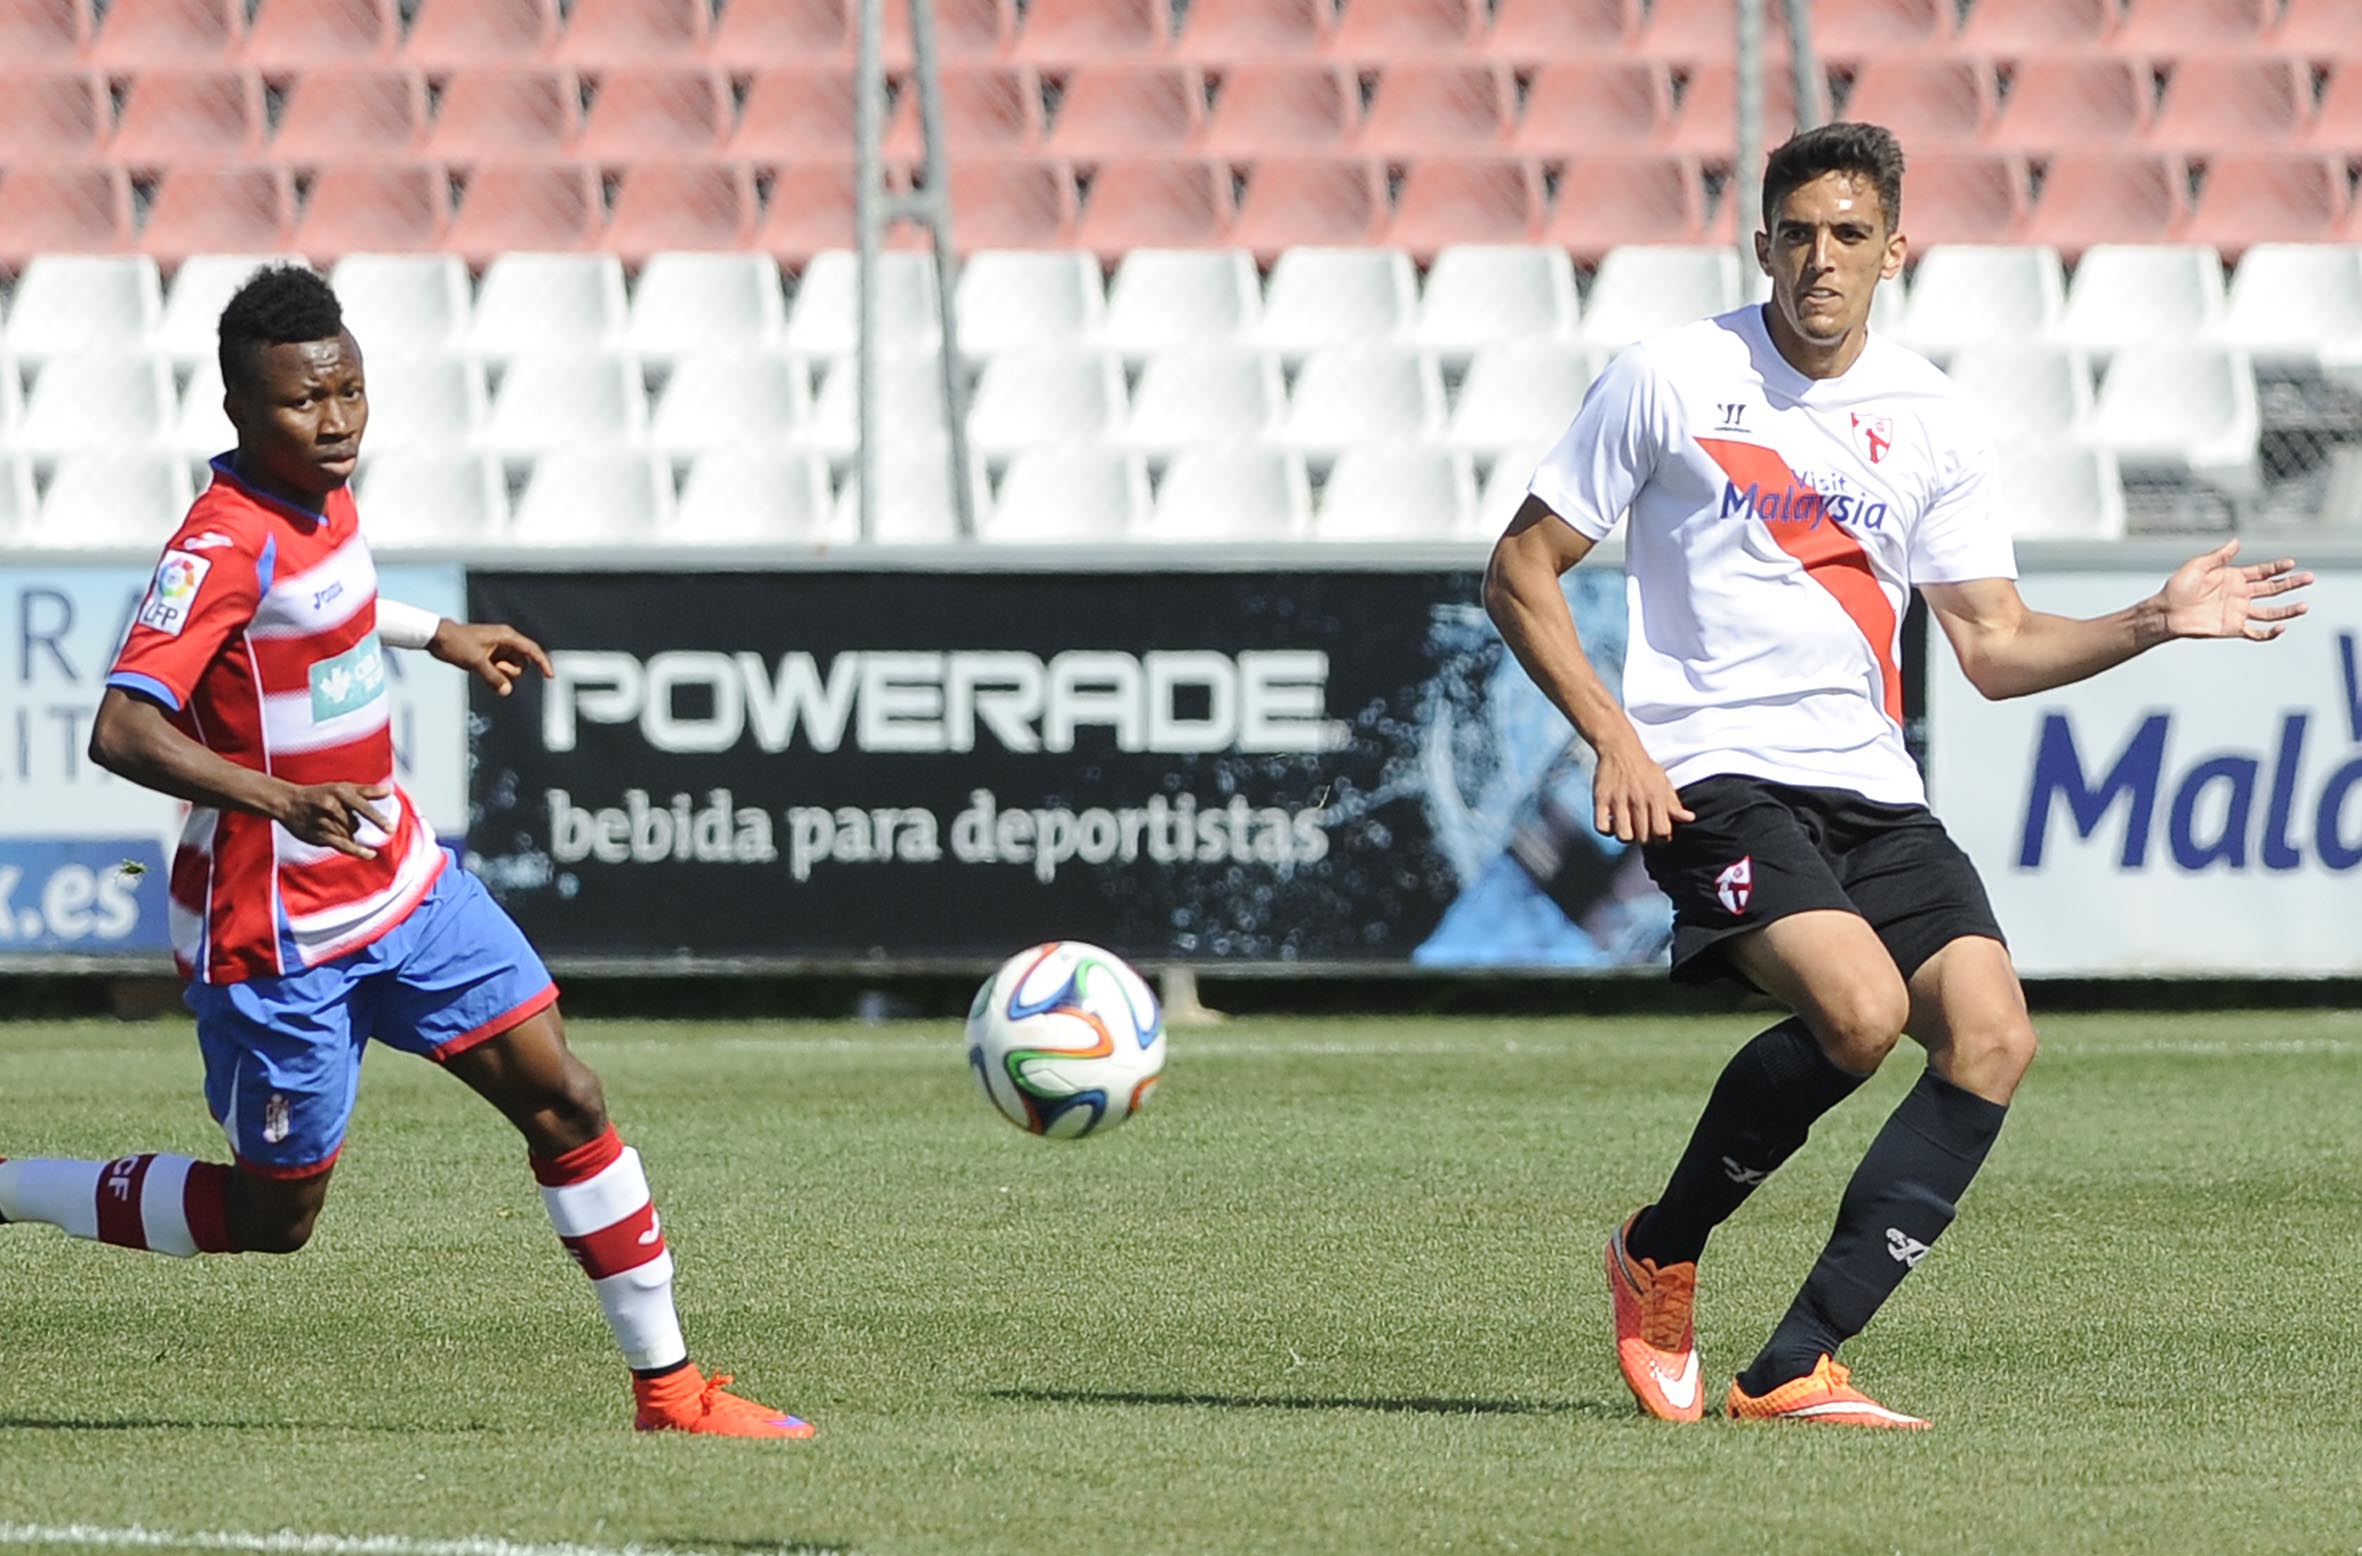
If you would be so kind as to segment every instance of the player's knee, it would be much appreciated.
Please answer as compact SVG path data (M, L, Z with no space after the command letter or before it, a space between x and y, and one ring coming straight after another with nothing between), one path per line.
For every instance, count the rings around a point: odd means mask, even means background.
M1908 992L1899 978L1881 981L1871 980L1850 988L1826 1003L1814 1028L1825 1052L1832 1062L1853 1074L1866 1075L1877 1070L1900 1039L1909 1013Z
M2018 1017L1954 1032L1952 1039L1952 1071L1962 1082L1984 1095L2006 1097L2016 1086L2032 1064L2040 1044L2030 1019Z
M319 1193L251 1192L242 1195L233 1189L226 1211L232 1241L241 1252L290 1255L303 1249L311 1239L324 1200Z

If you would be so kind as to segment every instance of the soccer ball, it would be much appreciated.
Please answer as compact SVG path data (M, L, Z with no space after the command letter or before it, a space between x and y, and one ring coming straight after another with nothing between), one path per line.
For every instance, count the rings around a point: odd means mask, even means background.
M1066 1140L1112 1129L1142 1107L1160 1077L1167 1053L1159 1004L1143 978L1121 959L1098 947L1075 940L1034 946L1007 961L980 989L965 1020L968 1061L986 1095L1006 1119L1035 1134Z

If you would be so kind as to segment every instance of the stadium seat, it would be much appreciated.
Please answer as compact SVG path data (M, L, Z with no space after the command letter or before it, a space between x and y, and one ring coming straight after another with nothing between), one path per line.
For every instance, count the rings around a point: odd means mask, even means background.
M1487 347L1573 338L1580 312L1572 263L1565 251L1544 244L1498 246L1456 245L1441 250L1429 270L1410 337L1413 343L1456 363Z
M262 83L257 74L233 68L198 71L149 70L134 78L124 99L109 157L132 167L225 166L253 160L263 144L265 117Z
M853 169L844 166L788 165L777 170L754 245L786 266L801 266L823 251L845 249L857 241L856 215L857 197Z
M174 273L158 323L150 339L172 359L183 363L215 357L217 349L219 316L233 294L258 270L269 265L303 261L285 253L214 253L191 256Z
M1444 441L1454 449L1474 454L1491 454L1552 444L1567 429L1595 375L1594 353L1565 342L1533 341L1494 345L1478 352L1471 362L1451 412Z
M244 168L182 168L167 172L159 182L140 241L140 247L168 268L195 254L211 251L250 252L283 249L292 245L295 198L291 176L284 169L248 167Z
M1153 457L1198 446L1259 441L1276 429L1285 410L1286 396L1278 358L1270 354L1238 347L1179 347L1151 357L1134 390L1125 441Z
M1309 54L1324 47L1335 30L1335 10L1328 0L1193 0L1183 15L1181 31L1173 46L1180 57L1215 65L1258 63L1282 56Z
M1013 0L936 0L933 9L935 50L939 61L948 62L1006 57L1017 28ZM906 70L914 60L907 5L886 4L883 9L882 54L890 67Z
M2128 0L2126 14L2108 40L2112 48L2141 56L2185 60L2218 56L2225 50L2250 50L2260 45L2277 17L2278 0Z
M946 157L1028 153L1038 149L1045 133L1040 82L1030 69L987 63L947 67L941 74L941 129ZM905 83L894 101L884 140L884 156L889 163L915 163L924 155L918 93Z
M859 274L857 255L837 249L815 257L798 279L789 309L783 345L790 354L807 358L846 358L856 351ZM932 257L911 253L882 254L878 274L878 335L881 351L890 352L932 351L941 335L936 303L936 279Z
M2032 59L2090 49L2105 42L2116 24L2117 0L1979 0L1969 8L1956 39L1956 48L1975 56Z
M1171 18L1166 0L1030 0L1014 50L1015 57L1046 68L1072 68L1112 61L1144 61L1164 52L1171 35Z
M812 65L768 69L752 77L723 154L746 161L819 161L851 163L856 153L856 109L854 76L840 66ZM947 78L946 97L953 96Z
M756 72L803 63L850 62L856 46L850 0L729 0L709 34L705 52L710 63L731 71Z
M0 168L0 265L19 266L42 254L97 254L119 251L128 245L134 232L133 201L129 178L119 166L76 168Z
M2309 67L2293 57L2205 56L2180 59L2171 70L2161 104L2145 138L2152 147L2194 156L2283 145L2297 140L2312 117L2313 97Z
M673 517L661 538L682 543L722 545L818 545L852 538L836 529L827 458L809 450L768 447L736 447L711 449L695 458L684 477Z
M79 71L23 71L12 69L0 75L0 168L91 161L100 154L111 132L112 109L103 78Z
M1406 347L1343 345L1312 352L1297 375L1278 437L1316 461L1332 458L1354 445L1422 444L1441 435L1445 418L1445 399L1440 371L1435 358Z
M1161 543L1268 542L1303 538L1311 521L1310 481L1301 455L1272 448L1213 447L1193 449L1176 457L1161 479L1144 539Z
M255 14L239 56L251 68L274 73L292 73L382 65L393 58L403 35L397 0L267 0Z
M1505 71L1495 65L1455 62L1401 63L1383 72L1352 148L1364 154L1401 160L1462 152L1480 152L1501 146L1515 121L1515 87Z
M162 292L157 266L145 257L98 257L46 252L31 259L17 278L0 347L18 361L36 363L50 357L94 351L128 350L147 346L162 317Z
M489 402L482 366L473 356L395 352L367 358L370 419L365 435L365 448L371 458L393 451L469 448L488 418Z
M955 296L960 351L969 358L983 358L1023 347L1078 344L1097 337L1106 315L1103 282L1096 263L1088 255L1071 250L1051 252L985 250L972 255L959 271Z
M1262 317L1260 281L1251 257L1237 250L1176 251L1145 248L1125 254L1109 286L1102 342L1133 361L1173 348L1223 344L1251 337Z
M487 448L513 460L561 448L594 445L636 445L642 441L646 424L645 392L636 360L618 353L566 349L518 357L508 363L493 394L482 440Z
M1176 152L1193 142L1203 128L1205 95L1202 77L1194 67L1118 64L1078 70L1066 83L1056 121L1047 139L1048 149L1058 155L1086 160Z
M1383 166L1369 161L1268 159L1252 166L1228 240L1249 249L1265 261L1274 261L1286 250L1299 247L1369 245L1379 241L1389 214Z
M1507 158L1465 159L1437 158L1413 163L1404 176L1394 214L1381 240L1425 263L1454 242L1508 244L1532 242L1539 237L1547 204L1542 167L1536 160Z
M701 454L708 450L797 440L812 421L810 382L805 366L771 350L706 348L678 361L655 401L650 424L650 440L653 447L672 455Z
M1211 154L1249 160L1270 156L1316 154L1340 150L1358 129L1361 112L1360 90L1351 75L1329 62L1287 59L1238 65L1223 72L1204 136L1204 149Z
M2258 445L2261 427L2253 370L2244 352L2186 341L2161 341L2130 347L2116 354L2101 383L2092 428L2093 442L2114 452L2125 472L2199 479L2230 491L2251 491L2259 484Z
M1482 479L1472 526L1479 535L1496 536L1505 530L1524 502L1534 471L1556 442L1556 438L1494 456Z
M875 513L876 532L867 538L870 543L885 545L947 545L959 543L957 509L949 461L940 449L889 452L878 459L879 494ZM862 483L857 472L839 491L836 533L857 537ZM979 528L990 521L986 512L989 486L980 467L972 467L967 477Z
M143 352L92 350L52 357L35 372L15 440L18 450L40 458L80 452L129 455L145 447L165 448L178 413L170 370L163 358Z
M550 56L561 31L556 0L420 0L407 38L403 58L423 69L446 71L534 64Z
M2030 442L2012 446L1996 467L1997 510L2009 516L2014 540L2115 540L2125 535L2126 517L2122 478L2112 452L2080 443Z
M568 447L538 456L516 507L508 539L519 544L555 547L578 547L651 544L671 520L674 494L668 470L658 461L634 450L602 447Z
M464 265L454 255L351 254L336 263L329 277L342 305L346 321L372 363L389 354L407 352L434 354L462 349L467 339L472 312L470 279Z
M423 448L370 454L358 479L356 501L372 547L392 550L423 546L470 546L501 541L509 523L507 485L498 460L482 453Z
M694 161L681 163L645 164L625 170L618 182L602 245L635 265L662 251L680 249L736 250L751 244L760 212L753 170L744 165Z
M526 353L560 353L598 351L620 343L629 317L624 277L620 261L608 254L563 255L516 252L499 255L485 270L478 293L469 343L472 349L494 360Z
M1955 12L1952 0L1812 0L1810 14L1812 41L1820 62L1842 67L1887 54L1921 54L1944 49L1950 40ZM1767 11L1779 10L1777 4L1766 7Z
M2247 352L2258 364L2279 367L2299 365L2327 366L2362 359L2362 248L2318 243L2259 243L2245 250L2233 275L2217 338L2224 344Z
M704 352L767 349L778 343L784 329L785 311L781 273L768 255L742 252L659 252L646 260L630 299L625 345L644 358L664 361Z
M2179 159L2135 153L2060 154L2049 166L2040 200L2018 234L2022 241L2052 244L2070 259L2094 244L2160 242L2172 236L2185 217L2187 173Z
M1386 344L1406 335L1416 318L1418 305L1416 274L1409 256L1401 251L1375 248L1332 248L1307 246L1283 253L1271 271L1262 318L1254 338L1257 345L1292 358L1329 346Z
M2071 279L2065 311L2052 333L2055 339L2102 356L2135 344L2200 338L2213 332L2222 317L2224 299L2221 260L2214 250L2193 245L2096 245L2084 253Z
M1491 55L1515 64L1547 67L1554 63L1614 53L1627 48L1638 34L1641 10L1638 0L1497 0L1490 30L1482 37L1482 47Z
M36 521L38 502L30 462L11 451L0 447L0 543L13 548L31 543L31 533ZM6 423L0 421L0 430L4 430Z
M1958 148L1978 142L1994 112L1994 86L1990 71L1980 60L1952 55L1891 55L1864 59L1843 109L1846 119L1876 123L1889 128L1914 155L1924 148Z
M1698 242L1706 232L1704 177L1700 164L1684 156L1590 158L1569 163L1560 178L1555 209L1545 231L1544 240L1567 247L1581 263L1595 262L1611 248L1639 244L1678 245Z
M2352 205L2346 168L2341 159L2305 152L2220 153L2209 160L2202 189L2180 237L2218 249L2226 261L2235 261L2252 243L2328 241L2336 236Z
M329 256L362 253L421 253L440 249L450 224L448 177L441 166L337 164L325 167L316 175L296 226L294 247L310 255Z
M2101 149L2129 144L2148 128L2152 91L2150 74L2146 67L2126 58L2069 54L2029 57L2017 65L2008 97L2002 104L1985 138L1996 149L2041 155L2065 149Z
M1332 55L1365 67L1389 67L1463 53L1474 43L1485 14L1484 0L1350 0L1324 46Z
M2319 61L2350 61L2362 58L2362 13L2346 0L2289 0L2276 30L2270 38L2270 47Z
M1649 334L1736 307L1740 300L1740 279L1736 253L1724 246L1630 247L1615 249L1603 257L1587 300L1580 332L1585 346L1616 351Z
M1653 0L1634 48L1646 57L1687 65L1730 62L1736 54L1737 0ZM1765 53L1769 59L1784 61L1789 54L1784 4L1768 3L1761 7ZM1817 33L1815 42L1826 49L1826 41Z
M980 374L967 418L971 446L988 461L1003 462L1023 451L1043 446L1111 439L1126 423L1124 377L1115 357L1089 349L1047 347L1003 353L987 362Z
M715 153L732 127L733 109L727 81L717 74L692 65L641 69L617 68L598 79L575 154L606 164L683 160Z
M1111 263L1133 249L1206 247L1230 241L1235 223L1228 170L1210 162L1177 159L1107 161L1096 168L1084 197L1075 241Z
M382 160L409 160L420 156L429 121L427 85L420 75L406 70L329 68L305 73L290 85L269 154L283 164L305 165Z
M573 76L554 70L477 70L456 71L448 80L425 149L431 157L462 164L553 159L566 155L582 131L579 93Z
M1340 455L1324 482L1310 529L1312 539L1338 544L1454 540L1472 535L1478 503L1473 463L1465 456L1419 446L1356 447Z
M1665 149L1726 166L1733 154L1737 134L1735 66L1725 60L1692 70L1680 99ZM1764 146L1776 146L1794 132L1798 122L1793 72L1784 68L1765 69L1762 76Z
M1522 118L1511 137L1512 147L1526 154L1556 157L1577 157L1605 154L1620 150L1651 150L1670 132L1673 120L1671 77L1662 63L1608 58L1576 58L1543 66L1533 77Z
M1946 368L1955 387L1981 411L1997 443L2013 452L2022 444L2080 440L2085 434L2094 403L2092 362L2081 348L2022 340L1973 343L1960 348Z
M1994 340L2046 338L2065 309L2065 274L2056 251L2041 246L1957 245L1933 248L1920 259L1911 280L1899 337L1914 350L1941 358L1967 346Z
M1028 450L1013 458L993 502L983 538L997 544L1061 543L1087 545L1134 541L1147 526L1152 503L1146 464L1139 456L1107 445L1079 444Z
M482 165L470 172L445 241L474 264L486 264L512 251L581 249L596 243L604 223L603 200L594 170L583 164Z
M940 361L933 355L889 354L878 357L877 410L881 438L886 450L938 450L948 442ZM850 460L859 448L859 380L856 362L840 361L830 365L821 380L807 441L840 461Z
M167 539L195 496L185 460L169 452L90 451L71 454L59 460L49 479L29 543L40 548L97 547L135 548L152 553Z
M86 52L91 34L90 0L7 0L0 4L0 57L14 70L69 68L79 63Z
M712 10L708 0L574 0L555 53L559 59L577 68L594 70L643 68L669 62L686 63L706 43Z
M173 451L193 461L202 462L231 449L236 445L236 433L223 408L224 385L217 361L200 358L193 363L188 384L180 391L174 425L168 441ZM371 434L374 438L374 396Z
M2362 51L2358 51L2353 62L2334 67L2323 92L2318 112L2306 134L2304 143L2314 148L2347 157L2349 161L2362 160Z
M1934 247L1952 244L1990 244L2010 241L2027 216L2027 172L2023 160L2003 153L1951 152L1911 156L1906 177L1902 228L1915 244Z
M961 246L1011 249L1071 247L1077 241L1077 197L1071 169L1065 162L996 159L953 163L949 177L954 233ZM925 244L928 240L914 228L913 243Z
M90 48L92 63L109 72L137 72L155 69L183 69L214 61L225 61L234 53L243 35L245 16L241 0L111 0L101 10L100 22Z

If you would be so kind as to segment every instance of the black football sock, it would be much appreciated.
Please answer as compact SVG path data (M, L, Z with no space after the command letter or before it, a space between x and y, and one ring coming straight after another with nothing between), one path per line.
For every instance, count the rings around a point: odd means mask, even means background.
M1860 1332L1955 1217L1958 1202L1982 1164L2006 1118L2007 1106L1978 1097L1930 1072L1924 1073L1874 1139L1843 1195L1833 1233L1787 1313L1758 1358L1738 1382L1755 1397L1811 1371L1820 1356Z
M1733 1056L1719 1077L1684 1152L1659 1199L1638 1216L1625 1244L1634 1258L1654 1259L1660 1266L1698 1259L1713 1228L1732 1215L1760 1183L1804 1143L1813 1124L1864 1082L1831 1062L1799 1018L1791 1018L1756 1036Z

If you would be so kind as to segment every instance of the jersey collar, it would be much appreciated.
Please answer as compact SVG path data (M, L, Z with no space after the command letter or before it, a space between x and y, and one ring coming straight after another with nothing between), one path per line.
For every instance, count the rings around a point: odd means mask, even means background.
M234 451L228 451L211 458L209 464L217 479L233 486L250 500L312 526L325 526L333 522L325 510L314 510L284 497L264 490L244 480L234 468Z

